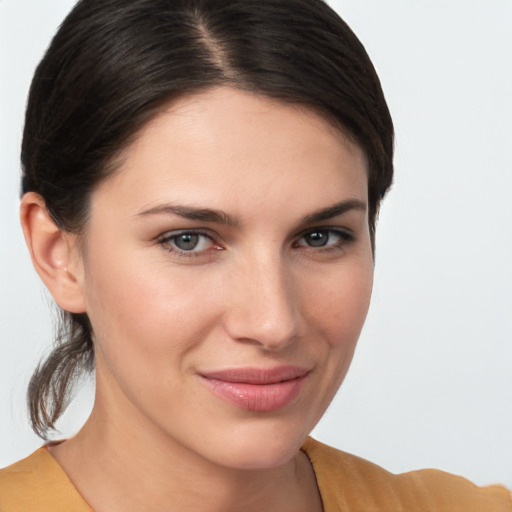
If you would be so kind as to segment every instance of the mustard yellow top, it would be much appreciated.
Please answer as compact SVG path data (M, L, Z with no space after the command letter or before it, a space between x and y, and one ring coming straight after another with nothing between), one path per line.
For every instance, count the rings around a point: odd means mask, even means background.
M501 486L478 487L461 477L430 469L395 475L370 462L327 446L309 438L302 448L312 462L324 507L324 512L512 512L512 500L509 492ZM0 512L92 512L92 510L79 494L63 470L46 448L42 447L27 458L0 471Z

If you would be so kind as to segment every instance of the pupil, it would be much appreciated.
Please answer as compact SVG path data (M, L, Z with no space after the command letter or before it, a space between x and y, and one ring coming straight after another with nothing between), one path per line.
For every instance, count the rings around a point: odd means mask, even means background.
M328 238L324 232L313 232L315 233L311 233L307 236L309 245L311 246L318 247L325 246L327 242Z
M194 249L197 245L199 236L194 234L182 234L175 239L175 243L177 247L183 250L190 250Z

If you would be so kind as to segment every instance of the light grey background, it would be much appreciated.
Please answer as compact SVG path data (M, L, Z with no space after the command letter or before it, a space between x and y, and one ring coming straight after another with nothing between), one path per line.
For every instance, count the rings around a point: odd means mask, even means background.
M369 317L350 373L341 391L314 434L319 439L369 459L397 473L420 467L436 467L466 476L480 484L503 482L512 488L512 118L512 0L332 0L332 4L363 41L381 77L397 130L396 182L382 209L378 235L375 290ZM28 429L24 400L26 384L34 365L49 348L52 335L47 296L30 264L18 224L18 157L25 99L33 70L55 29L74 2L70 0L0 0L0 467L29 454L42 443ZM63 437L72 434L88 414L92 388L90 384L62 423Z

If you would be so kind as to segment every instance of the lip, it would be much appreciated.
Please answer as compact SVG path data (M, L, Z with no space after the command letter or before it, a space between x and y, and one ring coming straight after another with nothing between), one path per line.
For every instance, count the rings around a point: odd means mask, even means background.
M309 374L309 369L295 366L281 366L269 369L253 368L235 368L198 374L202 381L215 395L241 409L260 412L271 411L282 408L294 401L300 393Z

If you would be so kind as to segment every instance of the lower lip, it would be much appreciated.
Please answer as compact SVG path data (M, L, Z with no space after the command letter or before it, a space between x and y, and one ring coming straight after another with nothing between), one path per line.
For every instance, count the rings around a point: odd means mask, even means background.
M306 380L307 374L297 378L272 384L251 384L236 382L230 382L206 377L202 377L203 381L215 395L236 406L244 410L261 412L277 410L284 407L294 401L300 393Z

